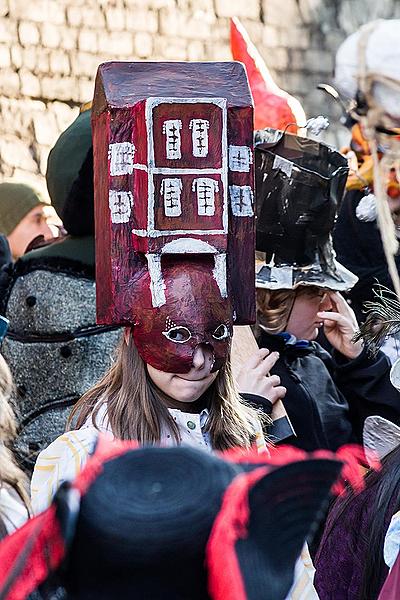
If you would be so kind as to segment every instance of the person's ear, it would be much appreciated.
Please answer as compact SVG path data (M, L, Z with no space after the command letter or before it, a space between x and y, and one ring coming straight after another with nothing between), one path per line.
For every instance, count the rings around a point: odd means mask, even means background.
M129 346L131 334L131 329L130 327L126 327L124 331L124 340L127 346Z

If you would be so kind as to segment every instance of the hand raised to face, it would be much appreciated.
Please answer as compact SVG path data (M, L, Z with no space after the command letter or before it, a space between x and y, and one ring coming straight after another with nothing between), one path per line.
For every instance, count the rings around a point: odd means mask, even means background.
M358 328L358 324L354 312L341 294L329 290L328 294L332 307L330 311L324 311L318 312L318 316L324 324L324 332L327 339L335 349L348 358L353 359L359 356L363 349L363 345L362 341L354 342L352 341Z

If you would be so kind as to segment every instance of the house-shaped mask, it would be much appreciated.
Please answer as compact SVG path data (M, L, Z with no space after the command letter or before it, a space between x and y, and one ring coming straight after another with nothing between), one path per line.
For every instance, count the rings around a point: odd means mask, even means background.
M167 257L170 265L173 255L182 260L184 254L203 262L215 281L217 293L230 307L229 321L236 324L250 324L255 320L254 289L254 176L253 167L253 107L244 67L237 62L213 63L126 63L113 62L100 65L97 75L92 113L94 157L96 232L96 277L98 289L97 315L99 324L137 324L138 282L144 269L148 271L150 299L148 310L161 308L168 304L168 283L163 272L163 262Z

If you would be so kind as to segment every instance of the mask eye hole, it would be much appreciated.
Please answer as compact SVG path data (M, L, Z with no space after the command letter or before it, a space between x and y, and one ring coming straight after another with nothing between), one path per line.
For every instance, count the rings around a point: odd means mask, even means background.
M220 324L214 331L212 335L213 338L220 341L226 339L231 336L228 328L225 324Z
M187 342L191 339L192 335L189 329L185 327L181 326L175 326L166 331L162 332L165 337L169 340L175 343L183 343Z

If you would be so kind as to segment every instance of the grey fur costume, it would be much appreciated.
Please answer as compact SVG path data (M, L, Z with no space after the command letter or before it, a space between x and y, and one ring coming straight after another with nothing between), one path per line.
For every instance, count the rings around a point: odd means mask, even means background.
M2 352L11 369L16 387L13 400L19 422L19 430L15 448L20 464L28 471L32 470L38 453L64 432L67 418L73 406L83 393L99 380L111 364L112 355L121 335L121 328L96 326L95 305L95 287L93 267L62 257L31 258L27 255L24 260L16 263L3 298L3 313L10 321L9 331L3 343Z

